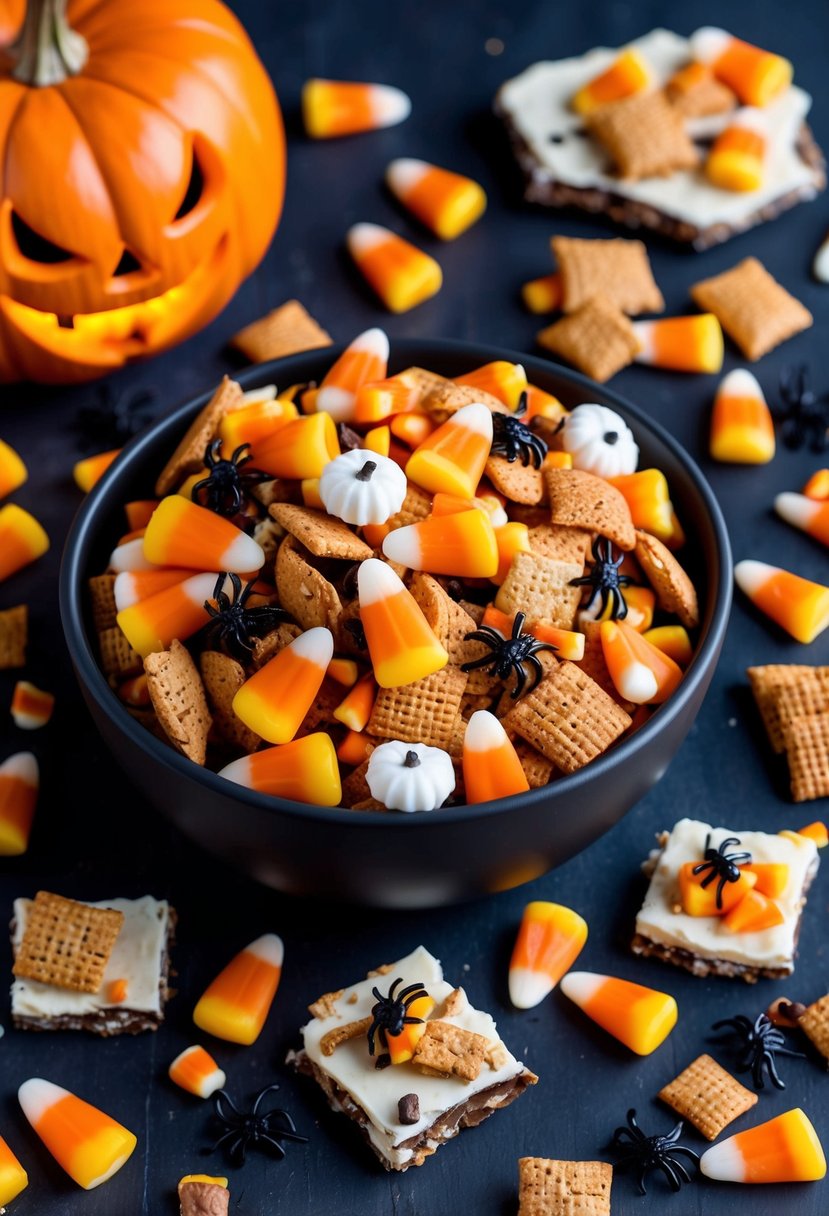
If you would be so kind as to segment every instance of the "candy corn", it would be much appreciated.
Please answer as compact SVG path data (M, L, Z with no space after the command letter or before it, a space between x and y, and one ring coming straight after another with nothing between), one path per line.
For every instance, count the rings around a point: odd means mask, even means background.
M792 64L781 56L761 49L734 37L725 30L715 27L702 27L691 35L691 48L694 59L710 66L715 76L734 91L742 104L762 107L790 85L793 74Z
M723 917L722 924L727 931L735 933L758 932L784 923L783 913L774 900L755 889L746 894L742 900Z
M705 164L706 177L717 187L737 192L748 192L756 190L763 184L767 137L767 125L761 111L751 108L745 108L737 112L726 127L717 137L710 151Z
M176 1057L169 1067L168 1074L171 1080L181 1088L203 1099L209 1098L213 1093L225 1086L226 1076L206 1050L200 1046L196 1045L187 1048Z
M316 394L315 410L328 412L336 421L349 421L355 418L358 390L364 385L383 380L386 375L389 353L389 339L382 329L373 328L366 331L353 340L329 370L322 381Z
M734 573L737 584L754 605L800 642L809 644L829 625L829 587L807 580L787 571L756 560L744 560L737 563Z
M825 283L829 281L829 233L827 233L820 245L814 256L812 267L813 274L817 281Z
M588 926L582 917L565 906L545 901L534 901L526 905L509 967L509 993L512 1004L521 1010L537 1006L553 989L569 969L582 950L588 935Z
M663 1042L676 1024L678 1013L676 1001L672 996L625 980L588 972L569 972L560 982L561 991L601 1027L639 1055L649 1055Z
M389 456L391 443L391 432L388 426L374 427L366 433L363 440L365 449L387 457Z
M234 697L232 707L236 716L262 738L272 743L287 743L293 739L320 689L333 653L333 636L328 628L316 627L301 634L245 682Z
M192 571L183 569L165 569L153 568L149 570L123 571L116 576L113 592L117 610L120 611L142 601L157 593L182 582L192 577Z
M35 756L29 752L21 752L10 756L0 764L0 856L19 856L26 852L37 802L39 787L39 768Z
M211 619L204 603L212 599L217 579L217 575L205 573L190 577L118 612L116 621L133 649L143 658L151 653L166 649L175 638L184 642Z
M584 656L585 635L578 631L571 631L558 628L541 621L523 623L523 632L532 634L537 640L551 643L555 647L558 659L567 659L578 663ZM493 605L487 605L480 624L495 628L506 638L510 637L514 623L514 616L501 611Z
M0 440L0 498L4 498L26 482L28 475L26 465L14 449L4 441Z
M226 519L178 495L171 495L161 501L148 524L143 540L144 554L148 561L160 566L171 566L202 570L211 569L243 573L260 569L266 558L259 544Z
M354 417L355 422L366 423L382 421L394 415L404 413L416 407L420 399L420 394L416 386L407 383L400 377L389 377L372 383L364 384L357 390Z
M468 229L483 213L486 207L486 194L479 184L467 177L413 158L401 158L391 162L386 171L385 180L390 191L417 219L443 240L452 240Z
M455 377L455 383L469 386L484 391L495 397L512 411L517 408L522 394L527 388L526 372L521 364L503 360L498 360L482 366L462 375Z
M812 1123L801 1109L795 1108L766 1122L726 1138L705 1151L700 1160L700 1172L707 1177L719 1181L745 1183L783 1183L817 1181L826 1175L826 1161L822 1147Z
M25 1117L57 1162L74 1181L85 1190L91 1190L110 1179L126 1162L136 1147L137 1141L133 1134L109 1116L56 1084L40 1078L33 1078L20 1085L18 1098Z
M643 634L645 639L671 658L681 667L687 667L693 656L693 647L687 631L683 626L675 625L666 625L648 629Z
M715 398L710 430L710 453L713 459L725 462L751 464L763 464L771 460L775 453L775 436L773 420L759 383L750 371L738 367L727 374L719 385Z
M55 698L53 694L39 689L29 681L18 681L14 688L11 705L11 714L15 724L20 729L29 730L38 729L48 724L54 708Z
M387 1049L392 1065L404 1064L413 1058L415 1049L426 1031L426 1020L435 1006L435 1001L430 995L415 998L407 1008L407 1013L412 1019L422 1019L405 1025L399 1034L386 1033Z
M333 711L334 718L345 725L353 732L362 732L367 725L375 704L377 688L373 673L368 673L359 680L340 704Z
M819 501L824 501L829 499L829 469L823 468L813 473L804 486L802 492L807 497Z
M223 442L223 452L231 453L242 445L256 443L270 436L286 423L298 417L297 407L291 402L280 399L263 399L230 411L222 418L219 428L219 435Z
M359 670L356 660L339 657L331 658L326 675L345 687L353 687L359 676Z
M235 956L212 982L197 1003L193 1013L193 1020L199 1028L221 1039L243 1045L251 1045L259 1037L270 1009L280 981L284 952L282 940L274 933L261 936Z
M377 684L385 688L396 687L411 683L446 667L449 655L436 637L417 603L390 566L373 557L362 562L358 571L358 590L361 618Z
M478 709L470 718L465 731L463 751L463 769L467 802L474 804L497 799L525 791L530 787L514 747L497 717L488 711Z
M4 1210L4 1205L9 1203L28 1186L28 1175L4 1139L0 1136L0 1211Z
M492 416L488 408L479 402L461 408L436 430L411 456L405 470L408 478L431 493L444 492L466 498L473 498L491 449L493 431Z
M391 86L369 83L348 82L314 78L306 82L302 90L302 112L306 132L311 138L322 139L331 138L393 126L405 120L411 112L411 102L407 95L399 89Z
M0 582L41 557L49 549L49 539L45 531L34 517L16 504L8 504L0 509Z
M631 517L635 527L645 530L664 542L673 534L673 509L667 480L661 469L649 468L632 473L616 476L608 479L623 495L631 512Z
M159 499L135 500L125 504L124 509L129 530L134 531L145 528L158 504Z
M817 501L793 492L785 492L776 496L774 502L775 510L780 517L793 526L803 531L823 544L829 546L829 501Z
M158 570L157 566L144 556L143 532L138 538L120 543L111 553L108 565L110 570L117 573L128 571L141 571Z
M342 764L355 767L367 761L374 749L375 743L374 739L366 733L349 729L337 749L337 757Z
M699 862L689 861L681 866L678 873L678 884L681 907L688 916L700 917L725 916L745 898L757 883L757 875L745 869L741 870L739 878L734 882L727 882L718 896L719 881L713 881L702 886L708 875L704 873L693 873Z
M541 315L555 311L560 308L562 300L562 289L561 278L558 271L527 282L523 286L521 290L522 299L528 310L534 314Z
M511 521L495 528L494 531L498 554L498 567L495 574L491 576L493 582L500 586L505 580L511 568L515 555L520 552L531 552L531 544L527 525L517 521Z
M88 493L101 478L120 453L121 449L115 449L91 456L76 462L73 468L73 478L76 484L81 491Z
M318 478L327 464L341 453L335 424L330 414L324 411L300 417L287 423L278 429L276 433L253 446L252 455L253 464L273 477L291 479Z
M347 248L357 267L388 309L395 313L406 312L436 294L442 286L442 271L437 261L412 244L388 229L374 223L358 223L351 227L346 236Z
M431 516L419 522L393 530L383 541L383 553L390 560L414 570L423 570L433 573L472 578L488 578L497 574L499 563L499 551L494 530L487 513L474 507L466 511L438 517Z
M607 104L620 101L646 89L650 83L651 75L647 65L640 54L634 48L628 48L619 55L609 68L591 80L577 91L571 101L572 108L579 114L587 115Z
M799 835L808 837L814 841L817 848L823 848L829 846L829 830L824 822L820 821L816 821L797 830Z
M436 424L432 419L430 415L416 411L410 411L394 417L390 421L390 433L413 449L423 443L436 428Z
M722 330L718 319L711 312L693 315L631 322L641 349L634 357L637 362L651 366L680 371L714 373L721 371L724 352Z
M620 620L608 620L601 622L600 633L603 655L615 687L622 697L636 704L662 704L682 680L682 671L670 657L649 642L633 628Z
M219 775L248 789L274 797L323 806L338 806L342 795L341 782L335 749L330 735L318 731L284 745L268 748L233 762L220 771Z

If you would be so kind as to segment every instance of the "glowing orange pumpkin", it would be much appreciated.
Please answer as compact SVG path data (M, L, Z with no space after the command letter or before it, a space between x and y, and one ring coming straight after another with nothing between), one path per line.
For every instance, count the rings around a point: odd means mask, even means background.
M0 38L5 31L6 50L0 52L0 380L83 381L181 341L215 316L263 256L279 219L284 191L284 136L278 103L267 75L239 21L217 0L51 0L30 0L21 26L21 0L0 0Z

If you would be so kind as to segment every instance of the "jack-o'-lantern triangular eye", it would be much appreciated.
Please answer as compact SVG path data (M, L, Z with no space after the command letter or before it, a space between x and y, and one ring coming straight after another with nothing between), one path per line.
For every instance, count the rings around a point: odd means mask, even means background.
M129 249L125 248L117 265L113 272L113 277L121 277L135 272L141 270L141 264L131 252Z
M204 191L205 183L204 175L194 147L192 155L191 169L187 187L181 203L174 217L174 222L183 219L193 211L199 202Z
M11 225L20 254L29 260L42 264L56 264L71 260L75 255L38 233L26 223L16 211L12 209L11 216Z

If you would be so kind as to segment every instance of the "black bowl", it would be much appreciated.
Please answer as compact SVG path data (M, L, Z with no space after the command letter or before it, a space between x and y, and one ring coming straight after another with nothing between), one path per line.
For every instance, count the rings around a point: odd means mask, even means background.
M521 360L531 380L570 406L586 401L609 405L629 421L640 447L642 465L662 468L689 538L687 563L702 593L700 637L694 659L679 688L639 731L579 772L541 789L487 804L412 815L346 811L277 800L250 792L194 765L135 722L111 690L97 662L87 594L87 578L105 568L126 501L149 496L155 476L209 393L187 403L134 439L80 507L67 541L60 577L61 614L68 647L85 698L100 733L132 781L157 808L200 845L224 857L260 881L293 894L319 894L377 906L431 907L516 886L565 861L605 832L660 779L695 718L714 671L724 637L731 601L731 557L726 527L719 508L699 468L667 432L613 392L550 362L470 343L447 341L396 341L392 351L392 371L416 364L453 376L493 359ZM253 367L238 376L245 389L275 381L288 384L320 378L340 350L328 348Z

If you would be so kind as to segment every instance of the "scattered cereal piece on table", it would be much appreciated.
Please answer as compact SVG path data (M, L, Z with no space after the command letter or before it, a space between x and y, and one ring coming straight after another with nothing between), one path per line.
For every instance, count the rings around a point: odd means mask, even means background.
M26 650L28 639L28 607L24 604L0 611L0 671L24 667L26 659Z
M632 362L641 346L629 318L611 302L598 295L572 313L558 320L537 334L537 342L548 351L565 359L587 375L602 383Z
M577 1162L530 1157L519 1159L519 1216L595 1216L611 1216L610 1198L613 1170L611 1165L597 1161Z
M292 299L237 332L229 342L252 363L260 363L305 351L331 346L332 340L329 335L311 316L298 300Z
M642 241L619 238L598 240L555 236L551 240L551 247L559 269L562 294L561 308L568 313L576 311L596 296L602 296L631 317L644 312L661 312L664 308L664 299L653 277L646 247Z
M669 176L678 169L694 169L699 161L699 153L687 133L683 119L659 90L635 96L599 110L588 116L586 126L605 148L614 162L621 179L636 180L649 177Z
M812 314L771 276L758 259L750 256L729 270L693 285L690 290L692 297L699 307L715 314L724 329L749 359L755 361L784 341L813 325Z
M759 1097L744 1087L709 1055L702 1054L659 1092L658 1097L674 1109L678 1115L688 1120L709 1140L714 1141L725 1127L756 1104Z

